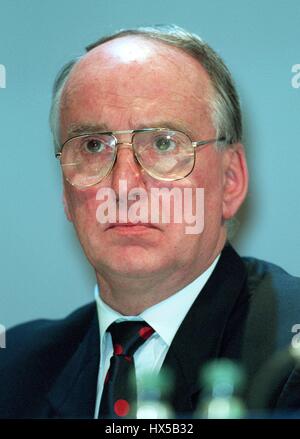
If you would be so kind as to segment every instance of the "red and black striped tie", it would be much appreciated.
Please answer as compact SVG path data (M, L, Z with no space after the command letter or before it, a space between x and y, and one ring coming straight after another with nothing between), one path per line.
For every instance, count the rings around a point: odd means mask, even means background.
M135 373L135 368L133 355L140 346L154 333L153 329L143 321L126 321L119 323L112 323L107 331L111 333L114 351L110 361L110 366L105 379L99 412L99 418L113 419L130 418L136 418L136 407L137 397L136 384Z

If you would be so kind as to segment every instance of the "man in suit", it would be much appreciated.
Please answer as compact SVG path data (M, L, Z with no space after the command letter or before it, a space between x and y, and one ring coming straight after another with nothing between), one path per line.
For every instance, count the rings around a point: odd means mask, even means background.
M211 359L224 357L242 362L251 380L260 367L276 352L287 347L292 337L291 329L297 321L300 309L300 282L277 267L262 261L240 258L228 242L227 227L246 197L248 180L245 152L241 142L242 128L239 101L229 72L217 54L198 37L175 26L158 26L120 32L102 39L88 47L86 55L66 65L57 78L54 88L51 122L57 156L62 164L66 216L73 224L87 258L96 271L96 302L80 309L62 321L38 321L16 327L7 333L7 349L0 350L0 417L68 418L121 417L134 414L126 399L113 399L123 383L125 370L129 363L135 372L137 402L141 395L144 370L157 375L165 367L173 371L172 405L179 415L193 414L202 391L198 379L199 369ZM194 233L187 232L188 220L174 221L179 208L174 199L160 198L158 204L158 222L153 220L150 200L143 196L161 189L175 190L184 196L189 188L191 205L203 215L204 228ZM124 334L132 322L141 324L140 338L145 338L135 351L121 359L124 346L114 339L116 332ZM285 384L285 379L272 392L267 404L275 408ZM105 212L114 212L114 207L118 216L104 223ZM168 207L174 208L168 222L161 220ZM112 193L112 204L105 205L102 195ZM203 189L204 197L203 206L197 191Z

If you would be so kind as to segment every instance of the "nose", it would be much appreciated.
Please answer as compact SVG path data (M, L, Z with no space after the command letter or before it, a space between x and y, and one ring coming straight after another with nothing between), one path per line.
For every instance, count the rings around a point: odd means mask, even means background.
M127 190L129 191L134 188L144 187L143 177L144 171L136 159L134 153L131 143L127 142L119 142L117 145L117 155L115 163L111 173L111 186L114 191L119 195L119 181L121 180L126 181Z

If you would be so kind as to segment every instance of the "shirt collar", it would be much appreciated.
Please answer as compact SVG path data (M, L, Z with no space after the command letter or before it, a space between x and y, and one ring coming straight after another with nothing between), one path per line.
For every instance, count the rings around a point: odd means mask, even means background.
M99 293L98 285L95 286L95 298L97 306L101 346L102 346L104 335L110 324L116 321L122 321L133 320L138 321L143 320L149 324L164 341L169 348L178 329L189 310L211 275L219 259L219 254L212 264L199 276L181 290L164 300L146 309L140 314L136 316L125 316L114 310L103 301Z

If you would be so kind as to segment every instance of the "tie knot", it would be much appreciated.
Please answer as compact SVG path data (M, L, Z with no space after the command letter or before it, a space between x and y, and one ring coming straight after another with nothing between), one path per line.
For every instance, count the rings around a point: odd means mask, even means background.
M111 333L114 351L114 355L122 355L130 357L134 355L135 351L151 336L154 332L153 328L143 321L126 321L118 323L115 322L110 325L107 331Z

